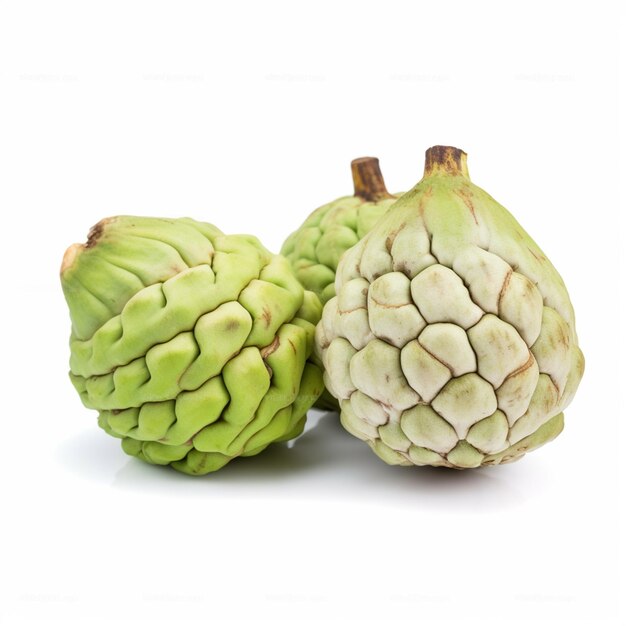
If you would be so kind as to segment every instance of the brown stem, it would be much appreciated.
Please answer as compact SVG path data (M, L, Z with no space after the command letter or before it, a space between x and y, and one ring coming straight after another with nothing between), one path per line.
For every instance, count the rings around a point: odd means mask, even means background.
M374 202L386 198L394 197L387 190L385 184L380 168L378 158L374 157L363 157L351 161L351 167L354 186L354 195L359 197L365 200Z
M426 151L426 155L424 177L443 174L454 176L462 176L469 179L469 174L467 166L467 154L462 150L454 147L446 146L435 146L430 148Z

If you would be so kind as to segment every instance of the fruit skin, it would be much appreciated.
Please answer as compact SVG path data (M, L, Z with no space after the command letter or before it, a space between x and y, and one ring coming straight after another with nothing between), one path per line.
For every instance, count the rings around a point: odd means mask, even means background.
M323 304L335 295L334 281L338 263L342 255L368 232L401 194L391 194L387 191L377 157L362 157L351 161L351 170L354 188L354 195L339 198L318 208L304 221L302 225L285 240L280 253L289 260L298 279L305 288L317 294ZM338 403L329 391L325 390L314 406L322 410L339 411Z
M335 295L334 282L338 263L343 253L357 243L375 224L401 194L392 195L386 189L377 157L363 157L350 162L354 186L354 195L339 198L316 209L284 242L281 252L290 262L298 279L306 289L313 291L318 295L323 304Z
M464 151L438 145L427 151L425 177L387 212L370 232L344 255L337 270L336 297L326 303L316 334L316 348L324 364L326 388L340 401L342 426L367 443L387 464L428 465L467 468L513 461L557 436L563 428L563 409L570 403L582 376L585 361L577 343L574 314L564 282L545 255L509 212L469 179Z
M152 464L169 465L182 472L198 475L217 470L236 457L258 454L271 443L296 437L302 431L307 411L323 390L321 369L311 361L315 325L322 311L318 297L302 288L285 259L266 250L254 236L225 235L214 226L187 218L168 219L120 216L103 220L92 229L86 244L73 244L66 252L61 270L62 285L72 318L70 377L85 406L99 411L98 424L111 435L122 439L123 450Z

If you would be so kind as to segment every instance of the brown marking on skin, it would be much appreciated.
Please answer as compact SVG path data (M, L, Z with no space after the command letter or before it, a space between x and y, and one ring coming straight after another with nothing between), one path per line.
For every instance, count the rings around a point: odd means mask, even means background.
M555 394L555 399L554 403L551 398L550 394L546 394L543 399L543 406L546 413L550 412L558 403L561 394L558 386L550 374L549 376L550 381L554 388Z
M406 262L401 262L396 265L396 271L398 271L402 273L408 277L409 278L411 278L411 272L410 268Z
M557 405L558 402L562 395L561 391L555 380L553 379L552 374L545 372L540 372L540 374L544 374L549 378L550 382L554 388L556 393L556 398L557 398L556 402L552 405L548 406L548 399L546 396L544 399L544 403L545 407L544 408L546 413Z
M430 185L423 193L420 197L419 205L418 206L418 210L419 216L423 218L427 202L433 194L433 189Z
M542 261L542 258L535 253L529 246L526 246L528 250L535 259L539 261Z
M202 471L205 467L208 461L208 457L209 456L205 455L201 458L200 462L197 465L196 469L198 473L202 472Z
M352 309L346 310L339 310L338 308L338 312L341 316L342 315L348 314L359 310L363 310L367 311L367 307L365 306L360 306Z
M101 220L90 229L85 247L87 249L94 247L103 234L105 226L115 218L106 218Z
M507 289L511 279L513 271L509 270L506 275L499 293L497 302L497 306L498 314L500 311L501 301Z
M397 236L406 225L407 224L403 222L399 227L391 232L387 237L385 241L385 247L387 252L391 255L391 249L395 240Z
M264 320L266 328L268 328L271 322L272 316L271 311L267 306L263 306L263 311L261 317Z
M296 353L297 355L297 350L293 342L289 339L288 338L288 343L289 343L295 354Z
M581 352L576 360L576 364L575 366L580 378L584 374L585 368L585 364L584 357Z
M60 272L62 274L72 266L76 259L84 250L88 250L94 247L98 242L102 236L105 226L116 219L115 217L103 219L91 228L88 234L87 241L85 244L81 244L75 243L68 247L64 254Z
M385 380L386 382L390 382L390 378L389 374L385 374Z
M536 362L533 354L529 350L529 357L527 361L523 365L507 375L500 386L495 390L498 391L502 385L510 379L524 372L533 366L534 363ZM522 387L518 385L517 391L520 392ZM518 400L520 396L519 393L514 397Z
M460 189L454 192L464 203L469 209L476 224L478 226L478 221L475 213L475 209L471 198L471 194L465 190Z
M553 332L548 335L548 339L551 350L557 350L561 344L568 350L570 343L570 338L566 328L563 324L558 324L558 328Z
M232 331L238 328L239 327L239 323L237 320L231 319L226 326L225 330L228 331Z
M270 355L276 351L280 345L280 341L277 335L272 342L272 343L260 349L261 356L264 360Z
M420 347L430 356L449 370L451 377L452 375L453 369L451 365L440 358L429 350L419 342L419 338L418 336L417 341Z
M392 409L391 405L390 405L386 403L381 400L377 401L389 418L391 410Z
M524 282L524 284L523 291L521 295L521 298L526 298L530 296L533 292L533 288L537 286L536 284L529 280L528 280Z
M326 338L323 340L319 341L320 348L324 350L327 349L331 342L327 339Z
M404 307L410 305L412 306L412 303L407 303L395 304L389 304L383 303L377 300L376 298L372 297L371 300L378 306L385 309L396 309Z

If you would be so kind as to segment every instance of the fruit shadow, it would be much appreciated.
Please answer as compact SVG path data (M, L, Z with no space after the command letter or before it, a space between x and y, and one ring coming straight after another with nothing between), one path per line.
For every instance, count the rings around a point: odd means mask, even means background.
M293 442L272 446L256 457L238 459L231 464L230 471L218 472L210 479L230 487L240 483L250 484L277 481L292 483L309 495L338 500L360 500L374 503L391 502L410 505L427 500L434 500L453 509L464 501L473 508L480 506L488 508L492 504L498 508L518 505L524 498L517 492L514 466L491 467L462 471L445 468L389 466L377 457L366 444L346 432L340 424L338 414L313 411L309 417L309 424L303 434Z
M118 442L105 437L98 431L65 442L59 451L59 458L68 470L84 479L107 483L116 488L138 492L152 492L177 497L217 495L224 498L259 497L303 497L329 500L392 504L399 506L413 506L433 503L437 508L455 510L466 508L475 511L499 509L521 505L545 485L545 476L537 477L540 466L525 460L520 472L519 464L462 471L441 468L389 466L379 459L365 444L346 432L340 424L337 414L312 410L304 433L292 442L274 444L257 456L236 459L220 471L201 477L191 477L180 474L167 467L151 466L136 459L121 456ZM117 464L119 468L113 476L109 470Z

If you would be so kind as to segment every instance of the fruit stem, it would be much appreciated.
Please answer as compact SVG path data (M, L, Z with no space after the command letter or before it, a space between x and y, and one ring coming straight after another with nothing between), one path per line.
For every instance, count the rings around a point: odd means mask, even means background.
M387 190L385 184L380 168L378 158L374 157L362 157L356 159L351 162L351 167L354 186L354 195L361 198L366 201L374 202L386 198L394 197Z
M426 151L424 177L439 175L461 176L469 180L469 174L467 166L467 154L462 150L454 147L446 146L433 146Z

